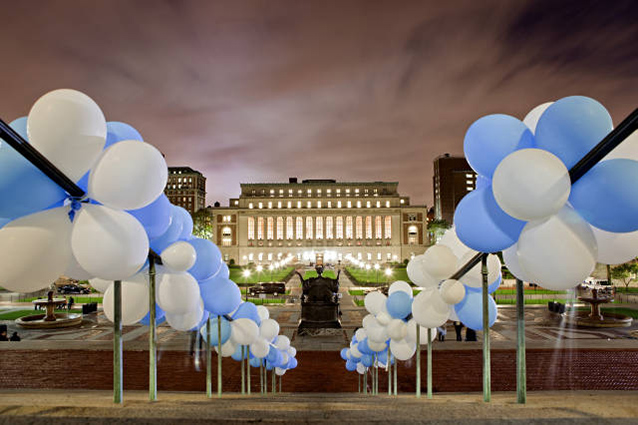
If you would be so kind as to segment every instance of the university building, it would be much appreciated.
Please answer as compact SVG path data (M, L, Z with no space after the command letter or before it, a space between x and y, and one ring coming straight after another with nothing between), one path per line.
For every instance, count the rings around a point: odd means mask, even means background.
M171 203L184 208L192 214L205 207L206 197L206 179L200 172L188 167L169 167L167 185L165 189L165 193Z
M476 174L464 157L454 157L447 153L438 157L434 161L433 191L434 195L434 217L437 219L445 219L451 226L453 223L454 211L462 198L468 193L475 189L476 185Z
M260 183L242 184L240 197L230 199L228 207L212 207L214 227L214 242L220 247L225 261L233 260L240 265L254 263L268 264L282 259L290 255L300 262L314 262L319 255L325 262L336 263L343 260L349 254L355 258L372 263L400 262L424 252L428 243L426 231L427 227L427 211L425 205L410 205L409 197L399 195L397 182L338 182L334 180L304 180L298 183L297 178L290 178L288 183Z

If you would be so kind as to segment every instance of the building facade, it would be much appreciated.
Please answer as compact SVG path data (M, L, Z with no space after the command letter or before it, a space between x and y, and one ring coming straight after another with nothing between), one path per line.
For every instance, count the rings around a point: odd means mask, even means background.
M453 224L454 211L462 198L468 193L475 189L476 185L476 174L464 157L454 157L447 153L438 157L434 161L433 191L434 195L434 218L439 220L444 219L451 225Z
M188 167L169 167L168 178L167 185L165 189L165 193L171 203L184 208L192 214L205 207L206 199L206 179L200 172Z
M304 180L299 183L295 177L287 183L271 183L241 184L241 196L230 199L228 207L213 207L214 236L213 240L221 249L224 259L241 265L250 263L268 264L290 256L300 262L314 262L317 256L321 255L325 262L336 263L345 259L349 254L354 258L375 263L399 262L424 252L428 243L426 231L427 227L427 210L425 206L410 205L409 198L398 193L398 182L337 182L333 180Z

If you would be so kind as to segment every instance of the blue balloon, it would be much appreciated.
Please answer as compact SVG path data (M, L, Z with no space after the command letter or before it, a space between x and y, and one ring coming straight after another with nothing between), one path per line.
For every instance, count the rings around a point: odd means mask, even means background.
M231 333L231 326L229 321L222 317L220 322L221 326L221 344L226 343L230 339ZM210 342L211 346L217 346L219 343L218 336L218 332L217 317L210 316L211 320L211 340ZM202 323L202 326L199 327L203 340L207 342L207 330L206 323ZM206 314L209 312L205 312L205 316Z
M345 364L346 370L351 371L356 371L357 365L356 363L350 360L347 360Z
M231 356L231 358L237 361L241 361L244 357L242 357L246 354L242 354L242 350L243 346L241 345L237 345L235 351Z
M347 354L348 348L343 348L340 353L341 358L344 360L348 360Z
M478 174L476 178L475 189L479 189L485 187L491 186L491 179L488 178L484 176L479 175Z
M362 354L369 355L373 354L373 352L369 347L367 338L364 338L363 340L358 343L357 347L358 349Z
M252 367L259 367L261 364L262 359L261 358L253 357L249 360L249 362Z
M160 236L150 240L150 246L157 254L161 254L162 251L178 240L182 231L183 223L183 215L178 211L178 207L171 205L171 222L166 231Z
M282 353L279 350L275 349L275 353L273 357L275 359L271 361L267 358L270 356L267 356L266 361L267 366L271 366L271 369L275 367L279 367L283 359Z
M259 326L261 323L261 319L258 312L257 307L251 302L245 302L241 303L235 312L232 317L233 319L244 318L250 319L254 322Z
M192 238L193 222L192 217L188 211L181 207L177 207L176 214L181 215L182 226L180 234L177 239L186 241Z
M610 115L603 105L593 99L582 96L572 96L558 100L548 107L540 117L535 131L536 147L549 151L561 159L568 169L572 167L606 136L613 128L613 123Z
M139 132L134 128L128 124L120 122L107 122L107 136L105 145L104 149L105 149L118 142L125 140L136 140L143 141L143 139Z
M519 236L526 222L511 217L498 206L493 195L491 186L469 192L459 203L454 214L454 223L458 237L467 246L477 251L489 253L502 251L517 242Z
M165 313L156 303L155 314L156 315L155 322L157 326L165 321ZM141 319L139 323L143 325L148 326L150 325L150 312L146 314L146 316L142 319Z
M228 279L230 275L229 269L225 262L222 262L221 266L219 270L214 276L223 277Z
M203 327L202 326L206 325L207 321L209 317L209 312L205 311L204 310L202 317L202 318L199 323L192 328L191 327L191 331L197 331L201 329Z
M290 357L288 362L287 369L293 369L297 367L298 363L297 359L293 357Z
M5 142L0 140L0 200L0 218L13 219L41 211L65 199L67 195L61 188ZM18 119L17 127L21 127L23 119ZM14 121L10 125L13 129Z
M195 238L188 241L195 249L197 256L196 262L188 271L196 280L201 281L205 280L209 278L219 271L222 263L222 257L221 252L218 247L209 240L199 238Z
M29 117L26 116L15 119L8 125L21 136L24 140L28 141L27 124L28 118Z
M499 274L498 278L488 286L488 293L490 294L495 292L500 286L502 282L502 276ZM481 292L483 288L472 287L465 285L466 291Z
M495 114L483 117L474 122L467 131L464 140L464 150L467 161L478 174L491 178L498 164L507 156L517 150L534 147L534 135L523 122L511 116L500 114Z
M638 230L638 190L635 185L638 180L638 161L619 158L603 161L597 164L573 185L570 193L569 202L585 220L597 228L610 232L624 233Z
M276 362L277 358L278 351L277 348L271 345L269 349L269 353L267 355L265 359L269 362L272 363Z
M369 367L373 366L374 362L374 359L372 355L371 355L366 354L361 357L361 361L362 363L365 367Z
M377 354L377 362L385 364L387 361L387 349L384 349Z
M482 296L481 292L471 291L466 291L466 295L462 301L455 305L455 311L460 321L469 328L475 330L482 330L483 326L482 322L483 318L482 307ZM497 315L497 308L496 303L491 296L488 298L489 328L495 323Z
M406 293L402 291L398 291L391 294L387 299L386 304L386 308L389 314L394 318L398 319L402 319L406 317L411 314L412 304L412 298Z
M12 220L10 219L6 219L0 218L0 229L2 228Z
M238 307L241 302L241 293L239 287L232 281L228 279L220 278L210 280L205 283L200 284L200 294L204 303L204 309L215 315L223 316L232 312Z
M271 361L266 361L265 363L265 367L267 371L270 371L274 369L275 367L274 363L270 362Z
M143 226L149 238L152 239L162 236L168 229L171 224L171 205L166 195L162 194L155 201L143 208L134 210L128 210L127 212L134 216Z

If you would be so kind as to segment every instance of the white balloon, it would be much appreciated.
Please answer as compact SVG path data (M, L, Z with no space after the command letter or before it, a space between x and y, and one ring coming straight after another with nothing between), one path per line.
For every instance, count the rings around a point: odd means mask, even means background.
M407 327L406 323L399 319L394 319L387 325L387 332L389 337L394 340L401 340L405 338L407 334Z
M367 334L364 328L360 328L355 332L355 336L357 340L357 341L361 341L367 337Z
M460 279L462 283L468 286L478 288L482 288L482 266L480 261L479 263L463 276ZM496 281L501 273L501 263L499 257L493 254L487 256L488 278L488 285ZM475 254L472 253L468 253L457 262L457 268L460 268L470 260Z
M439 289L442 298L445 303L451 305L456 304L463 300L465 296L466 290L464 285L458 280L449 279L444 281Z
M230 322L231 328L231 338L235 343L237 345L249 345L253 343L259 336L259 328L257 324L253 321L249 319L245 318L239 318Z
M364 317L362 321L362 327L365 329L367 334L367 329L374 326L379 326L379 324L374 315L370 314L369 314L365 316Z
M366 328L367 336L369 341L380 343L384 343L388 338L387 328L377 323L378 324Z
M200 304L195 310L188 312L184 314L174 314L167 312L166 315L166 321L173 329L181 331L187 331L192 329L198 325L201 321L203 317L204 311L203 305L203 301L200 300Z
M361 375L366 373L366 367L361 363L363 362L358 362L356 366L356 371Z
M292 346L291 345L288 349L288 354L293 357L295 357L297 352L296 348Z
M535 131L538 121L547 108L555 102L548 102L539 105L532 109L526 116L523 120L523 123L530 129L533 134Z
M89 280L94 277L81 267L73 255L71 255L71 258L63 275L72 279L80 281Z
M532 281L524 272L518 261L517 244L515 244L510 247L502 251L503 258L505 265L512 275L521 280L525 282L529 282Z
M60 207L25 216L12 221L5 225L0 231L0 285L7 290L26 293L35 291L48 287L63 274L72 257L69 243L72 227L68 215L68 208Z
M603 160L622 158L638 160L638 131L634 131L630 136L626 138L623 142L609 153Z
M565 206L559 213L545 220L528 223L521 233L517 246L518 260L525 274L529 276L534 282L548 289L563 290L571 288L583 282L595 268L597 256L597 247L595 238L592 230L588 223L577 214L572 208Z
M114 208L131 210L145 207L157 199L162 193L166 185L168 173L167 166L161 152L148 143L138 141L128 140L116 143L105 150L90 173L88 188L89 196L103 204Z
M282 358L282 364L287 364L289 360L289 355L288 357L287 351L283 351L281 352Z
M71 246L75 257L82 268L93 275L108 280L124 280L138 272L148 258L149 242L145 230L138 220L128 213L99 205L85 204L75 216L71 238Z
M638 231L623 233L608 232L591 226L597 243L598 251L597 262L604 264L622 264L632 260L638 256Z
M439 292L436 288L429 288L419 293L415 298L412 305L412 314L417 323L426 328L434 328L443 324L449 319L449 307L443 300Z
M287 351L287 350L290 346L290 340L287 336L283 335L279 335L276 340L275 345L280 351Z
M461 242L457 235L454 227L446 230L438 245L443 245L449 247L457 258L461 258L469 252L470 252L476 255L477 251L473 250L465 245Z
M396 281L390 285L388 292L388 296L389 296L396 292L404 292L410 296L410 298L413 298L413 292L412 288L407 282L403 281Z
M62 89L49 92L37 100L29 112L27 124L29 143L73 181L77 182L94 164L100 155L105 144L107 132L105 117L97 104L86 95L78 91L67 89Z
M270 313L269 315L269 311L266 306L260 305L258 306L257 307L257 311L259 316L262 321L269 319Z
M454 254L451 248L444 245L434 245L427 249L422 258L421 266L425 272L432 276L437 283L455 273L457 258Z
M496 168L492 180L492 190L496 201L503 211L515 218L525 221L539 220L550 216L558 212L566 203L570 193L571 185L568 169L558 157L543 149L524 149L513 152L503 159Z
M222 343L221 352L222 357L229 357L233 355L236 349L236 345L232 340L230 337L223 345ZM216 345L215 344L214 348L217 353L219 353L218 346Z
M374 291L367 293L364 299L364 305L367 311L372 314L375 315L382 311L385 311L385 305L387 298L384 294L379 291Z
M404 361L409 359L415 354L416 350L416 345L407 341L405 339L400 341L392 340L390 342L390 349L395 358L398 360Z
M260 325L260 336L268 341L273 341L277 336L280 330L280 326L276 320L270 319L263 319Z
M173 271L182 272L189 270L195 263L197 257L195 249L190 243L183 241L178 241L167 247L161 254L162 263L167 268Z
M122 325L132 325L144 318L149 311L148 294L148 284L144 274L138 274L121 282L121 315ZM104 312L108 320L114 322L114 304L113 300L114 294L114 286L111 284L104 293L102 304Z
M257 338L250 346L250 351L255 357L259 358L263 358L267 356L269 352L270 346L268 343L268 341L263 338Z
M284 369L279 367L275 367L275 374L278 376L282 376L286 373L286 369Z
M89 282L90 286L102 293L106 292L106 291L113 283L114 282L110 280L106 280L98 278L93 278L89 280Z
M449 305L449 308L450 312L448 320L453 321L460 321L456 313L454 305Z
M358 344L353 344L350 349L351 353L352 356L356 358L361 358L363 354L359 351L358 346Z
M156 299L158 304L164 311L176 315L185 314L196 309L200 299L200 294L199 287L196 280L189 273L183 272L174 272L166 271L157 275L157 282Z
M382 311L376 315L376 319L379 324L383 326L386 326L392 319L392 318L387 312L383 311Z
M406 270L408 276L410 280L416 285L424 287L429 287L436 286L437 283L435 279L428 274L425 270L423 263L424 257L423 255L417 255L409 261Z
M387 339L382 342L376 342L370 339L368 339L368 346L371 350L376 352L383 351L387 349L387 345L386 343Z
M416 344L416 340L417 322L412 318L407 324L407 331L405 339L409 342ZM428 345L427 330L428 328L421 326L419 336L420 341L420 345ZM434 341L437 334L437 328L430 328L430 342Z

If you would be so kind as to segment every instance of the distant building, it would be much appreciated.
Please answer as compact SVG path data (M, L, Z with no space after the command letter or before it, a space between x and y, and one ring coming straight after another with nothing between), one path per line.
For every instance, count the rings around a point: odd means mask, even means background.
M219 246L226 261L234 260L237 264L257 263L268 264L290 256L301 262L313 262L318 258L333 263L344 260L348 255L371 264L378 263L399 262L424 252L428 244L427 233L427 210L425 206L410 205L409 198L398 193L398 182L338 182L334 180L305 180L298 182L296 178L291 178L288 183L263 183L241 184L241 197L230 199L228 207L213 207L214 233L213 241Z
M459 202L466 194L475 189L476 185L476 174L464 157L453 157L446 153L438 157L434 161L434 174L433 178L434 200L434 219L445 219L449 224L453 224L454 211Z
M192 214L200 209L205 207L206 197L206 179L200 172L188 167L169 167L168 181L165 189L165 193L171 203L184 208Z

